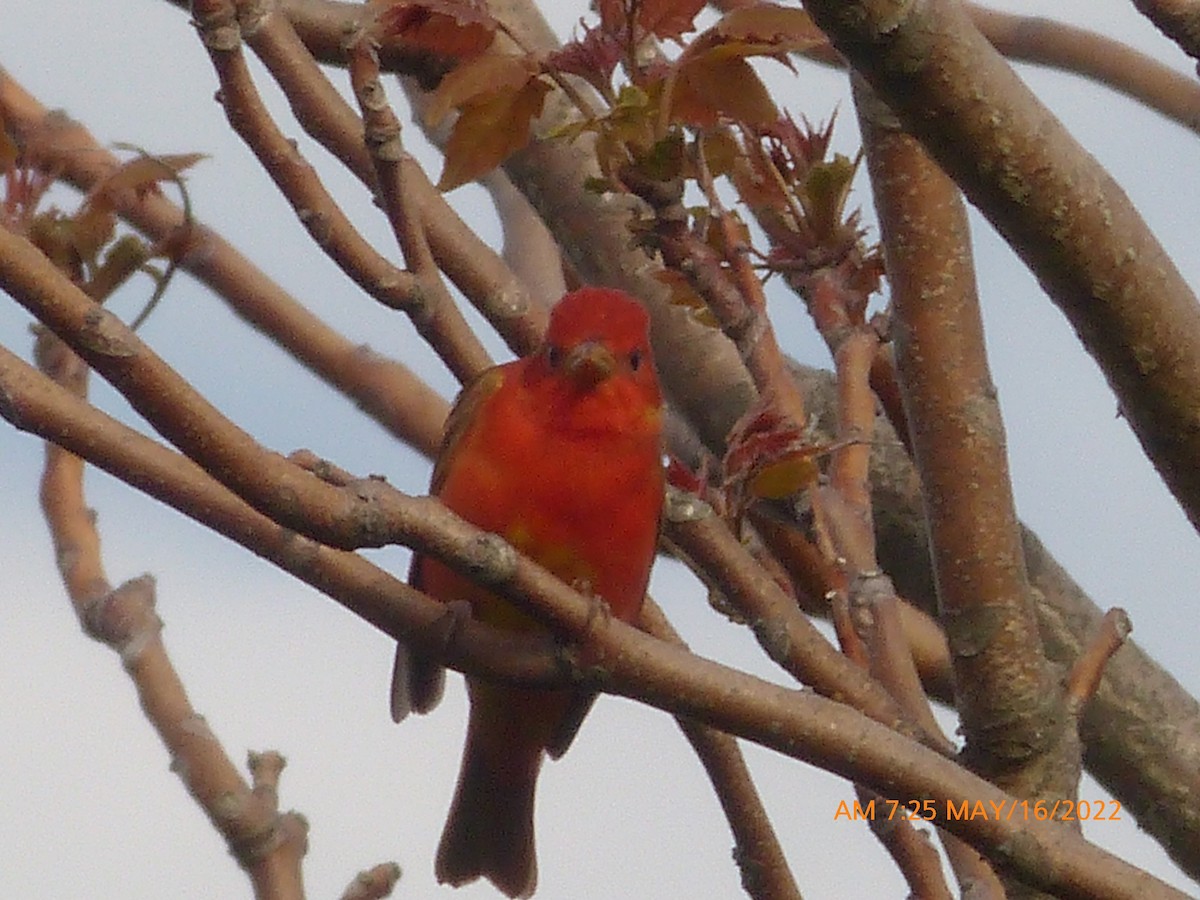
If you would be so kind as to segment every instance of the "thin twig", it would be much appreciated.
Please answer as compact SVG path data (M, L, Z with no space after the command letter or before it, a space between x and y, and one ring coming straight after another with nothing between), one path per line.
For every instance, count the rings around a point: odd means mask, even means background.
M253 2L236 4L229 0L199 0L193 5L194 23L221 83L220 98L231 126L248 145L289 202L317 245L354 281L381 304L407 313L462 383L469 380L492 363L481 343L452 306L432 304L416 277L389 262L359 234L296 147L279 130L259 96L242 53L236 10L244 10L251 21L256 21Z
M1066 682L1066 700L1069 708L1077 717L1095 694L1110 659L1126 642L1132 630L1132 623L1126 611L1120 608L1112 608L1105 615L1092 641L1079 657L1069 673Z
M342 894L339 900L380 900L391 895L401 876L401 868L393 863L385 863L359 873Z
M178 251L181 267L212 289L240 317L274 341L400 439L429 454L438 446L448 404L404 365L350 341L324 323L210 228L198 223L188 230ZM82 126L45 108L6 73L0 76L0 105L7 126L15 132L36 165L87 192L116 170L121 163ZM160 245L177 245L186 218L182 211L159 192L113 191L108 197L121 216Z
M306 846L306 824L296 813L279 814L276 793L264 794L245 782L202 717L194 710L162 640L162 624L155 609L156 589L151 576L136 577L114 589L104 573L95 516L87 506L83 491L84 459L53 443L46 442L46 463L41 485L41 503L53 539L63 581L85 632L117 652L136 688L142 709L173 759L171 767L229 845L230 851L251 879L258 897L303 898L301 862ZM36 353L40 368L79 399L86 395L87 369L82 360L48 331L40 332Z
M468 226L417 166L406 174L407 203L418 210L423 230L438 267L484 314L517 353L525 353L537 343L546 326L545 316L531 308L521 286L497 254ZM363 122L321 70L311 52L300 39L285 8L265 3L254 18L243 17L243 39L265 65L284 93L299 124L372 191L378 190L375 166L363 138ZM346 65L346 33L338 37L338 62ZM351 22L346 23L350 33L358 34ZM361 7L354 8L355 21L361 14Z
M677 717L677 723L704 766L728 821L735 840L734 858L741 874L742 885L748 896L757 900L801 900L801 896L770 819L766 812L736 740L728 735L684 717ZM682 648L687 647L657 604L648 599L641 613L640 625L647 633Z

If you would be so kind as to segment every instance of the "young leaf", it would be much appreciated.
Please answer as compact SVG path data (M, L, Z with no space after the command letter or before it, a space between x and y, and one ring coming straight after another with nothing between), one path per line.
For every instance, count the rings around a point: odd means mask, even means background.
M642 0L637 9L636 22L641 29L663 40L677 40L685 33L695 29L694 21L696 16L705 4L705 0Z
M604 98L612 95L612 76L624 52L622 44L616 36L600 28L587 28L581 38L566 44L546 57L544 63L547 71L576 75L587 80Z
M796 7L783 7L773 3L761 2L737 8L730 11L715 25L704 34L764 48L761 52L772 55L783 52L800 52L825 43L827 39L803 9Z
M159 182L167 180L175 180L180 173L206 158L206 154L196 153L151 155L144 152L124 163L97 183L90 192L88 200L93 203L103 198L108 198L125 190L133 190L141 195L156 189Z
M770 3L757 3L732 10L694 40L675 63L671 79L669 120L701 127L713 125L723 116L755 129L765 127L778 120L779 115L768 91L745 59L754 56L770 56L788 65L788 52L802 51L825 41L825 37L815 26L803 10L783 7Z
M373 37L382 42L391 41L420 48L432 54L464 60L479 56L489 48L494 38L497 23L481 0L371 0L366 4L368 15L374 15Z
M670 97L670 120L698 127L712 127L723 117L755 127L775 121L779 114L770 94L750 65L737 54L736 48L725 46L694 54L685 54L679 60Z
M486 54L457 67L444 78L432 95L424 116L426 123L432 126L438 125L452 109L461 108L490 93L516 92L537 75L536 71L525 57L505 54Z
M820 474L817 458L831 448L814 444L808 427L781 414L771 398L760 398L734 426L728 438L728 448L722 464L724 479L723 488L729 508L737 517L754 499L783 499L814 485Z
M478 96L463 106L446 145L444 168L438 184L440 190L447 191L491 171L512 153L521 148L528 142L531 121L540 114L546 96L552 86L540 78L531 78L517 90L501 90Z

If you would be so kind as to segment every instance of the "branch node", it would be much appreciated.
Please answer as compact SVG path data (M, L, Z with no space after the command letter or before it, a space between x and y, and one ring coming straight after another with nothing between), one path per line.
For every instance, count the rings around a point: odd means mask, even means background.
M240 28L241 35L248 40L252 39L263 25L276 6L275 0L237 0L237 18Z
M129 330L118 317L102 307L95 307L85 314L83 326L79 333L79 342L90 351L104 356L116 358L128 358L136 355L136 348L131 340Z
M236 12L232 4L227 2L192 3L193 23L203 44L208 50L218 52L232 52L238 50L241 42L241 30L238 24Z
M358 873L338 900L379 900L391 894L402 875L401 867L394 862L385 862Z
M113 648L120 656L124 665L129 668L137 661L147 645L158 636L163 626L155 611L155 578L146 574L125 582L115 589L85 602L79 606L79 617L84 631L91 637Z
M257 793L266 790L276 792L281 774L286 766L286 758L277 751L269 750L263 752L249 751L247 758L247 763L252 779L253 790Z
M1069 711L1077 718L1098 689L1108 662L1126 641L1132 631L1132 622L1126 611L1118 606L1108 610L1091 640L1077 659L1067 676L1065 693Z
M500 536L492 533L484 533L473 539L466 548L465 553L466 574L485 585L492 586L503 584L513 578L517 569L519 557L513 547Z
M664 515L667 522L677 524L699 520L711 517L714 513L712 506L695 494L667 484Z

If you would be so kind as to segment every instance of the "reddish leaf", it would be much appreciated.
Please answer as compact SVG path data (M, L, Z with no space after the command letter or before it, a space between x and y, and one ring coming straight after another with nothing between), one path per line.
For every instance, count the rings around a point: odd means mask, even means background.
M760 136L769 148L779 170L783 173L796 172L802 177L809 167L824 160L829 148L836 119L836 112L823 127L814 128L806 119L802 119L803 125L798 125L789 114L760 130Z
M729 438L727 451L723 461L724 485L730 509L738 513L753 499L781 499L799 492L815 483L820 473L816 459L829 448L812 443L808 428L782 415L770 398L762 398L735 424Z
M694 30L694 20L699 11L704 7L706 0L641 0L635 4L629 0L596 0L595 6L600 18L600 29L623 43L628 40L629 26L629 12L636 7L635 20L639 38L648 34L667 40L678 40L682 34Z
M133 191L140 195L157 190L160 182L177 178L180 173L205 158L204 154L195 153L158 155L154 156L139 151L139 155L124 163L94 185L84 202L72 218L73 226L72 237L81 258L90 261L111 238L115 225L113 197L124 191Z
M102 198L107 198L126 190L133 190L140 194L156 189L160 182L174 179L181 173L207 156L199 153L152 155L144 153L124 163L95 185L89 195L89 202L93 203Z
M732 176L740 197L761 221L765 215L779 227L766 226L774 241L778 242L781 232L799 229L808 234L808 224L797 221L796 207L804 205L807 181L814 166L823 164L832 134L833 118L827 126L815 129L805 120L799 125L788 114L780 119L761 128L750 129L743 142L745 152L733 162ZM790 219L790 224L784 222L780 216Z
M704 33L727 40L762 47L761 53L772 55L782 52L799 52L826 43L827 39L803 9L796 7L784 7L771 3L761 2L730 10L715 26Z
M696 16L705 4L706 0L642 0L638 7L636 21L638 25L644 32L648 32L663 40L677 40L685 33L695 29L694 21Z
M622 56L623 46L616 36L600 28L588 28L580 39L566 44L546 57L544 63L548 71L577 75L585 79L606 97L610 94L612 75Z
M600 19L600 26L603 31L615 36L622 34L627 25L627 10L628 0L595 0L594 4Z
M432 95L424 116L427 123L433 127L441 122L452 109L461 108L488 94L505 92L514 93L537 75L526 57L502 54L487 54L457 67L444 78Z
M501 90L480 96L463 106L446 145L445 164L438 186L442 190L449 190L491 171L512 153L521 148L528 142L531 122L541 111L546 96L552 86L540 78L532 78L517 90Z
M723 117L755 127L777 120L779 113L769 93L750 65L738 55L730 55L719 48L697 54L686 54L679 60L670 101L670 120L698 127L712 127Z
M669 455L666 470L666 480L669 485L692 494L703 497L707 490L707 473L703 469L698 473L693 471L675 456Z
M368 0L367 11L375 17L374 37L382 41L391 40L414 46L434 54L462 60L476 57L486 51L493 41L497 23L482 0Z

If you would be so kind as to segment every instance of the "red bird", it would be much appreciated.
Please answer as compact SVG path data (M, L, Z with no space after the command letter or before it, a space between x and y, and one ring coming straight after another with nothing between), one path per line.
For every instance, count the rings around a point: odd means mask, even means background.
M501 536L563 580L602 600L617 619L633 621L641 609L656 548L663 497L661 397L651 355L647 314L631 297L614 289L586 288L567 294L553 310L545 342L534 354L486 371L461 394L450 415L430 492L470 523ZM531 897L537 881L533 820L536 779L545 753L555 759L567 750L595 695L582 690L533 690L467 677L470 714L458 785L436 856L437 880L457 886L485 876L509 897ZM534 632L543 628L509 603L433 559L417 555L408 580L415 587L444 602L467 600L475 618L514 631ZM411 710L428 712L441 698L444 675L441 665L399 644L392 684L392 714L398 722Z

